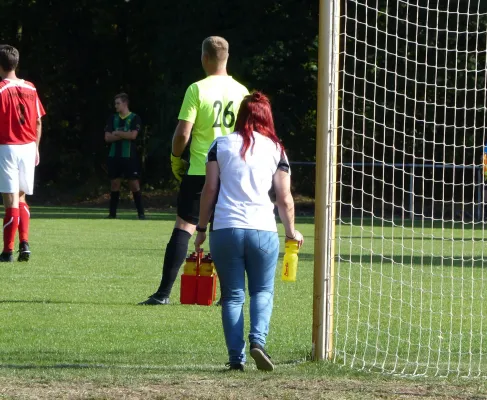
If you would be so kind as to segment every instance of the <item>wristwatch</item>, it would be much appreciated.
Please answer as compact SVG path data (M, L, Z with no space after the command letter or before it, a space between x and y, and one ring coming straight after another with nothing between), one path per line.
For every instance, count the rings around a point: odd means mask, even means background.
M205 233L207 230L207 226L205 227L200 227L198 224L196 227L196 231L198 232Z

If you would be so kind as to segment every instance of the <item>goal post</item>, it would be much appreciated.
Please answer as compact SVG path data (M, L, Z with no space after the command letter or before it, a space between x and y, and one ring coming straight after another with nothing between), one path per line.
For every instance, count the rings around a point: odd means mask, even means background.
M487 275L486 192L482 163L486 146L487 106L487 0L320 0L317 106L315 220L312 355L313 360L328 360L355 369L404 375L487 377Z
M340 7L339 1L333 0L320 0L319 15L319 31L317 109L316 166L315 211L314 273L313 300L312 360L332 359L333 327L333 301L334 279L335 241L337 150L337 135L338 97L337 87L338 83L338 62Z

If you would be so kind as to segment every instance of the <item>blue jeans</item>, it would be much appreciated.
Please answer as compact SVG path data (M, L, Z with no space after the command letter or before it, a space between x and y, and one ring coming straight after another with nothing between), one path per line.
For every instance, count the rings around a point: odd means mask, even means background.
M210 233L210 247L220 281L223 328L229 356L229 363L242 363L246 362L244 331L244 322L243 305L245 301L245 272L247 272L250 300L250 325L249 342L265 346L273 304L275 270L279 251L279 240L277 232L246 229L229 228L214 231Z

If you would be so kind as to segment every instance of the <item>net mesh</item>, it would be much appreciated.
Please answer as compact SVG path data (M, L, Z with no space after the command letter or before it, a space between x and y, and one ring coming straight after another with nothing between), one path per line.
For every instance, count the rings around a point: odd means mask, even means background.
M487 376L486 303L487 289L484 248L483 172L482 163L485 139L487 11L480 1L446 0L348 0L341 2L339 40L333 50L338 80L335 87L338 95L337 122L338 131L337 156L337 202L333 348L334 361L354 368L409 375L464 376Z

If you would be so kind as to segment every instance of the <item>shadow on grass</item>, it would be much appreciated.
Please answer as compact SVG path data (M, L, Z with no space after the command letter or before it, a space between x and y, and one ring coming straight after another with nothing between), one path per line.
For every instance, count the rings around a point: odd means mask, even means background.
M116 219L106 219L108 211L105 209L96 208L70 207L49 207L33 206L30 208L31 212L31 218L36 219L88 219L113 221L114 224L119 220L139 220L135 211L124 209L119 211ZM162 212L146 212L146 220L151 221L176 221L176 210L172 211ZM296 217L296 223L303 224L314 224L314 217ZM278 217L276 222L281 223Z
M161 245L159 247L149 248L134 248L122 247L110 246L110 251L130 252L137 253L153 252L157 252L164 251L164 248L165 242L161 241ZM85 251L99 251L106 252L106 247L93 247L83 246L77 247L79 246L73 246L73 249L74 248Z
M65 207L43 206L30 206L31 218L36 219L97 219L102 220L107 218L108 210L104 208L80 207ZM176 208L168 211L146 211L146 220L169 221L176 221ZM115 220L138 220L136 211L131 209L119 209L117 217ZM314 224L314 216L296 216L296 222L302 224ZM278 216L276 221L280 222Z
M470 242L482 242L487 240L487 230L485 237L478 238L466 237L453 237L449 236L441 237L432 237L428 235L422 236L406 236L408 235L392 237L384 236L377 234L371 237L366 235L362 236L341 236L335 240L346 241L350 239L371 240L393 240L399 243L402 239L406 240L423 241L427 241L431 240L449 242L457 241Z
M314 254L312 253L305 253L301 251L298 253L298 257L299 261L307 261L314 260ZM280 265L280 261L284 256L284 252L280 252L279 255L278 264L278 268ZM283 247L285 246L280 246Z
M211 370L214 372L227 373L229 372L228 368L220 365L184 365L166 365L162 366L152 365L133 365L135 366L127 365L116 365L77 363L61 363L59 364L45 365L23 364L0 364L0 369L38 370L61 369L103 369L124 370L133 368L150 370L181 371L183 370L189 372L199 372L203 370ZM278 362L274 362L274 365L279 366L296 366L307 362L306 358L305 359L289 360Z
M342 253L335 256L341 263L360 264L364 265L379 264L384 265L401 264L406 266L410 265L427 267L430 266L449 268L447 267L478 268L482 268L487 267L487 259L473 258L466 258L442 256L433 256L429 255L421 256L399 255L364 254L360 255L356 254L351 255ZM299 252L299 261L314 261L314 253L305 253ZM284 253L279 252L279 260L282 260ZM278 260L278 269L280 265Z
M123 366L117 365L95 364L86 364L63 363L59 364L48 365L16 364L0 364L0 370L36 370L40 371L55 370L108 370L115 371L132 370L132 369L158 372L156 371L175 372L179 373L186 372L195 373L205 371L210 371L214 373L220 373L225 374L229 373L228 368L221 365L203 365L199 366L185 365L180 366L170 365L159 366L155 365L129 365Z
M104 365L78 364L66 364L44 365L46 366L38 365L33 365L11 364L0 364L0 369L21 369L26 370L30 369L35 370L40 369L38 370L45 369L101 369L110 368L112 367Z
M9 299L5 300L0 300L0 304L39 304L70 305L83 305L106 306L136 306L136 303L130 303L124 302L114 303L116 302L107 303L83 301L77 301L55 300L24 300Z
M41 210L31 210L31 219L82 219L105 220L109 223L115 223L120 220L131 220L138 221L137 213L123 213L118 215L116 219L106 219L107 212L82 210L83 211L71 210L56 210L52 209L48 210L45 209ZM139 222L142 223L149 221L176 221L176 213L151 213L146 215L146 220Z
M297 216L296 214L295 218L295 222L299 224L314 224L315 222L314 216ZM278 217L277 219L280 223L280 219Z
M183 310L189 307L200 307L202 306L182 304L178 301L173 303L165 304L162 306L151 306L138 304L139 302L147 299L147 297L141 296L139 300L135 302L106 302L84 301L51 300L33 300L11 299L6 299L0 300L0 305L5 304L15 304L48 305L74 305L87 306L85 305L94 306L113 306L134 307L141 310L152 310L170 307L171 308L180 306ZM214 307L219 308L216 302L211 305L206 307L210 308Z
M342 218L336 221L337 226L373 227L378 228L385 227L408 228L415 228L419 229L423 227L427 229L433 228L434 229L464 229L483 230L487 228L486 224L482 222L466 222L449 220L449 221L425 219L418 219L414 220L397 218L395 220L367 217L362 218Z
M439 256L429 256L387 255L375 254L355 255L341 254L337 256L341 263L360 264L364 265L379 264L383 265L388 264L392 266L395 264L407 266L419 266L426 267L430 266L447 268L451 267L470 268L480 268L487 267L487 260L477 259L465 259L453 257Z

